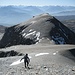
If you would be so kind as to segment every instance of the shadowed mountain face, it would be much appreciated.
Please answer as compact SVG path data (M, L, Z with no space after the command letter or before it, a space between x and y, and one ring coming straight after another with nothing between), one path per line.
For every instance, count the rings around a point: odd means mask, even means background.
M0 46L1 48L6 47L12 46L13 45L17 45L21 44L28 45L39 43L47 43L47 42L51 44L75 44L75 39L74 41L75 37L75 33L74 33L66 27L54 17L49 15L50 14L40 14L42 15L35 16L31 19L27 21L11 27L7 28L3 37L1 41L0 42Z

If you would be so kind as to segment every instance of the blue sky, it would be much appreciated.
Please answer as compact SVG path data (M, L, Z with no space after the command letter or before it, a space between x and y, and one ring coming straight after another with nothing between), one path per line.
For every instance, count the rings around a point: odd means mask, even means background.
M55 5L68 6L75 6L75 0L0 0L0 6L14 5L23 5L28 6L32 5L33 6L43 6L47 5L47 6L51 5Z

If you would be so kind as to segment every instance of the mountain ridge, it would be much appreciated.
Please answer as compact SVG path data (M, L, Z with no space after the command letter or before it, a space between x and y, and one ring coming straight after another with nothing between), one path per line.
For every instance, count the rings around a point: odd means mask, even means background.
M25 22L23 22L17 25L15 25L11 27L7 28L7 30L6 30L4 35L1 41L0 42L0 47L8 47L14 45L18 45L22 44L25 45L29 45L33 44L40 43L44 40L49 41L50 44L75 44L75 40L74 42L75 37L75 33L73 32L62 24L61 22L54 17L50 15L47 13L43 14L40 15L36 16L35 16L29 20ZM42 43L47 43L45 42L44 42Z

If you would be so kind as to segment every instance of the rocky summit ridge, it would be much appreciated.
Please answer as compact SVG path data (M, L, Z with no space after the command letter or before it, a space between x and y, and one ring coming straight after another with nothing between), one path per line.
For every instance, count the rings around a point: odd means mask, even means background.
M53 16L52 16L47 13L43 14L39 14L41 15L34 16L29 20L25 22L12 26L6 29L5 33L3 37L0 42L0 48L8 47L10 46L23 44L24 45L29 45L39 43L47 43L47 42L51 44L75 44L75 33L73 32L64 25L58 20Z

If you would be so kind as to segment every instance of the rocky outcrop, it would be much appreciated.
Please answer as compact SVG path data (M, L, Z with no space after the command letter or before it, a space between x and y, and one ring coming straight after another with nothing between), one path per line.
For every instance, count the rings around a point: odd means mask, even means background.
M36 16L29 20L25 22L21 23L17 25L15 25L6 29L5 33L1 41L0 42L0 48L7 47L14 45L20 45L18 44L28 45L35 44L40 42L40 43L44 40L49 40L47 41L51 43L49 44L75 44L75 39L74 41L75 37L75 33L73 32L65 26L59 21L54 17L49 15L50 14L43 14Z
M21 56L25 54L18 52L17 52L13 50L9 51L0 51L0 58L4 57L17 56Z

